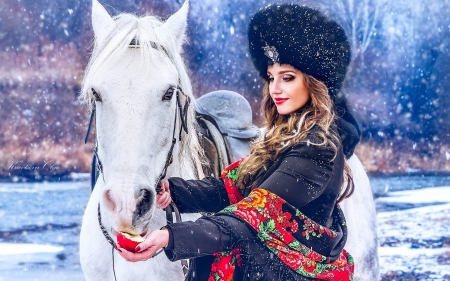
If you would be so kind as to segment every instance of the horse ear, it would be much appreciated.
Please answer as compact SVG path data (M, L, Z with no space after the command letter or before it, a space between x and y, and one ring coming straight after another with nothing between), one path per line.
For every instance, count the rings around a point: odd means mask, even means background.
M176 42L178 51L181 51L181 48L184 42L186 37L187 21L189 6L189 0L186 0L182 7L174 14L167 19L163 26L166 30L170 31Z
M96 39L97 44L99 45L103 42L114 27L114 21L105 9L97 0L92 0L92 24Z

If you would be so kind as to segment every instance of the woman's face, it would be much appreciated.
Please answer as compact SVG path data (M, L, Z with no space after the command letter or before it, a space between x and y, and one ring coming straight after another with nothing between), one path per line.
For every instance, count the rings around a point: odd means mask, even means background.
M269 85L269 92L272 99L276 105L279 115L286 115L292 113L301 108L309 101L310 95L304 81L304 74L290 65L285 64L281 65L278 63L268 66L267 72Z

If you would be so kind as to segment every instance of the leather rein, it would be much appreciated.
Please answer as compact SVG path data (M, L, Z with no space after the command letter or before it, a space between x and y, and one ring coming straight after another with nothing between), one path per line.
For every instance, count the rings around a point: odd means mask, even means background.
M190 103L190 97L185 94L180 86L172 86L167 90L166 94L176 94L176 105L174 122L171 146L167 155L164 166L155 183L155 190L158 194L161 190L161 182L166 176L167 170L173 161L173 153L174 147L177 141L176 134L178 115L178 110L180 115L181 124L179 132L178 139L180 142L182 139L182 131L184 130L186 134L188 134L187 119L187 113ZM178 209L173 202L165 208L167 224L173 223L173 211L175 214L176 222L181 222L181 216ZM100 208L100 202L98 205L98 220L100 228L108 243L113 247L112 249L113 253L114 249L119 250L106 229L102 224ZM95 139L95 148L93 149L93 153L96 159L97 166L96 167L101 174L105 183L103 167L102 163L98 154L98 147L97 136ZM85 140L85 144L88 142L93 121L96 115L96 111L95 102L92 110ZM170 58L169 54L163 46L154 42L150 42L151 47L158 50L161 50ZM187 260L181 260L182 267L185 278L188 272L188 265ZM130 42L130 46L139 47L139 43L134 39ZM184 96L186 100L183 107L180 100L180 94ZM163 251L163 249L158 250L151 258L155 257ZM116 280L114 265L114 253L113 255L113 269L115 280ZM90 171L94 178L95 176L95 171ZM181 84L180 79L178 84Z

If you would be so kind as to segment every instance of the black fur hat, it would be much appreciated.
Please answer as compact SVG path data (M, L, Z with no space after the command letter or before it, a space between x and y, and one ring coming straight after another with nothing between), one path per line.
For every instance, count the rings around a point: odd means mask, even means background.
M284 64L289 64L304 73L308 74L325 83L331 93L336 94L344 80L350 60L350 45L344 30L338 23L330 20L319 11L311 8L294 4L283 4L281 5L270 5L262 9L252 17L248 30L249 48L252 60L262 78L267 78L267 66L277 62Z
M325 84L334 103L337 114L347 122L353 124L357 131L357 139L355 145L359 140L360 133L358 124L347 108L345 97L338 93L344 80L351 57L350 44L343 28L336 22L328 18L318 10L295 4L277 4L267 6L255 13L250 22L248 31L249 51L254 65L262 78L267 79L267 67L277 62L281 64L289 64L304 73L312 76Z

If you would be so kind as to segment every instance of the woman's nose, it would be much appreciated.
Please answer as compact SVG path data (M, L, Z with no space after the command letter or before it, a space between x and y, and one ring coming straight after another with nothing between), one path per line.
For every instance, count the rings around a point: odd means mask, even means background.
M272 95L275 94L281 94L281 92L282 92L278 81L274 80L270 85L269 90Z

